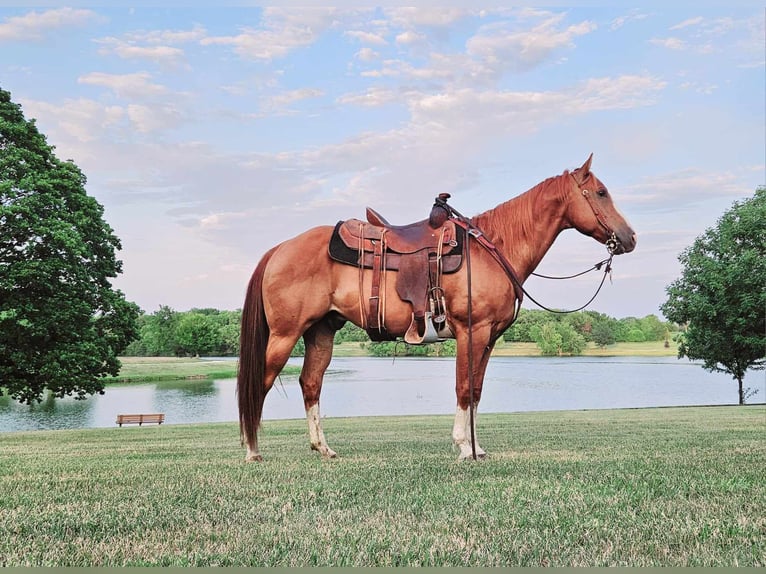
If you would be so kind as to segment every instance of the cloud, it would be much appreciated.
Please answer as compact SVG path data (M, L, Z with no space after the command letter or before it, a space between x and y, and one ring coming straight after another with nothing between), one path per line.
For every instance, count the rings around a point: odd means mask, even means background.
M105 87L113 92L119 97L131 100L142 100L153 97L166 95L168 91L166 87L151 81L152 75L147 72L140 72L129 74L114 74L98 72L92 72L78 77L78 83Z
M761 62L763 55L764 21L762 14L749 18L735 19L730 17L708 18L698 17L690 18L672 26L668 29L676 33L672 36L665 38L654 38L649 41L654 44L675 50L688 50L695 53L706 55L714 52L727 53L739 59L746 58L751 62L756 59Z
M311 44L319 38L322 33L336 25L341 13L337 8L323 8L306 7L298 9L294 8L265 8L262 18L263 28L243 28L239 34L228 36L209 36L200 40L201 45L217 45L232 46L234 51L242 58L256 60L271 60L284 57L292 51Z
M703 18L698 16L698 17L689 18L675 25L670 27L670 30L678 30L694 26L697 26L705 20Z
M375 60L379 57L379 53L368 47L364 47L355 54L355 58L360 61L365 62L370 62Z
M99 51L102 55L113 54L123 59L138 59L147 60L160 65L177 65L184 60L184 51L178 47L163 45L137 45L119 40L114 38L107 38L97 41L104 45Z
M667 38L653 38L649 40L651 44L667 48L673 50L683 50L687 48L687 44L684 40L674 37L669 37Z
M385 45L388 43L384 37L380 33L376 33L357 30L345 31L343 35L353 38L362 43L366 44L381 45Z
M101 46L99 53L103 55L113 54L123 59L136 59L149 60L156 64L166 66L177 66L183 62L185 58L184 50L176 45L200 42L206 35L206 29L200 25L196 25L192 28L187 30L157 30L128 32L119 38L113 37L107 37L93 40Z
M79 158L96 157L98 153L98 145L92 147L78 144L97 142L103 138L105 133L122 124L126 117L125 109L120 106L104 105L92 99L66 99L61 106L42 101L30 100L23 101L26 116L45 120L47 135L50 141L63 143L59 147L64 150L64 158ZM75 145L70 144L73 140Z
M697 205L709 199L727 196L733 200L753 192L742 181L741 177L731 171L705 171L699 168L687 168L673 172L647 177L635 184L626 187L621 202L632 204L649 212L668 211L690 211Z
M257 113L249 114L249 118L273 117L279 115L286 115L295 113L297 112L289 107L293 104L305 100L319 98L325 95L325 91L314 88L300 88L300 89L284 91L268 97L261 98L259 105L259 110Z
M0 26L0 41L33 40L40 40L53 30L83 26L93 22L97 22L102 19L93 11L84 9L66 8L61 8L40 12L30 12L22 16L8 17Z
M638 11L637 9L632 10L626 15L618 17L612 20L610 24L610 29L614 31L619 29L623 27L627 23L636 21L643 20L649 17L648 14L643 13Z
M137 131L143 134L165 130L176 127L185 121L184 113L177 107L171 104L156 105L146 106L148 105L131 104L127 106L127 116Z
M598 28L594 22L585 21L566 27L559 26L566 15L562 13L548 17L529 29L516 29L507 22L494 23L483 26L466 44L468 54L495 67L522 70L531 69L550 58L553 53L564 48L572 48L576 37L588 34Z
M421 26L430 27L447 27L464 18L477 12L459 8L448 8L397 7L393 8L384 9L384 14L393 27L404 28L416 28Z

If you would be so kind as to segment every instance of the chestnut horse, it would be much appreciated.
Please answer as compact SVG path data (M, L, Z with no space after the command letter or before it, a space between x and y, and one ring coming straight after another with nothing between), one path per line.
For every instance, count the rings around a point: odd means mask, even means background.
M243 308L237 388L241 436L247 448L246 461L262 460L257 438L265 398L301 335L306 345L300 380L312 449L329 458L337 455L328 445L321 426L319 401L324 374L331 360L335 332L348 320L361 327L365 323L360 304L360 270L331 260L327 252L333 226L320 226L307 231L270 249L260 260L249 283ZM590 171L592 154L581 167L547 179L530 190L470 219L512 266L520 283L528 279L561 231L572 228L609 246L613 254L632 252L636 243L634 231L616 208L604 184ZM497 339L515 318L516 291L509 276L490 252L475 240L469 240L471 275L470 321L466 265L441 279L448 312L447 322L457 342L456 385L457 407L452 436L462 459L486 454L475 440L475 417L488 360ZM391 281L382 287L386 302L385 326L390 335L402 337L410 325L412 310L409 304L400 300ZM365 302L370 296L371 270L364 270ZM473 365L473 379L469 385L468 363ZM469 361L469 340L473 354Z

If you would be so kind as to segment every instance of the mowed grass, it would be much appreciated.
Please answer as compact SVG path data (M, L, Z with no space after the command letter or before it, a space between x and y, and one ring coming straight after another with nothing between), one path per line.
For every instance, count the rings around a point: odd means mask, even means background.
M458 463L450 439L452 416L328 419L323 423L331 445L342 457L325 461L309 450L305 421L268 421L264 426L261 442L265 463L244 463L236 424L188 425L0 434L0 566L53 566L378 566L401 565L448 566L614 566L766 566L766 411L763 406L559 412L485 415L479 418L481 444L491 453L487 461Z

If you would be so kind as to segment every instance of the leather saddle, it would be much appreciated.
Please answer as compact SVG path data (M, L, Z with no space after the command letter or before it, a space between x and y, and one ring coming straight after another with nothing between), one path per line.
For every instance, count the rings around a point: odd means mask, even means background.
M395 340L385 329L384 305L381 301L381 283L386 272L396 272L396 291L400 299L411 304L413 312L411 324L404 337L405 342L412 344L430 343L454 337L446 324L446 310L441 283L441 274L457 272L461 266L464 230L448 218L447 210L436 202L428 219L402 226L391 225L385 218L371 208L367 208L367 222L356 219L337 222L329 246L329 254L333 260L365 269L372 269L371 295L366 315L366 330L373 341Z

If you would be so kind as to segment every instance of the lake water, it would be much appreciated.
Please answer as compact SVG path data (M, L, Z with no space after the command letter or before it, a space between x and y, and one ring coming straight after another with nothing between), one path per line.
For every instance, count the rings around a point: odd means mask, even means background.
M510 412L726 404L737 404L737 385L727 374L706 372L697 364L671 357L574 357L560 358L522 357L493 357L489 363L479 412ZM104 394L79 401L72 398L52 399L30 407L0 396L0 432L45 429L114 427L117 414L164 412L167 424L238 421L234 379L110 385ZM454 380L454 358L334 358L325 378L321 403L321 415L329 417L435 414L453 414L455 409ZM304 418L301 390L295 377L283 377L268 395L264 409L264 419ZM766 383L762 372L752 372L745 385L760 389L751 402L762 402L766 394ZM290 360L291 364L301 365L301 358Z

